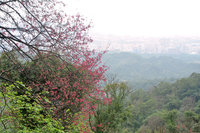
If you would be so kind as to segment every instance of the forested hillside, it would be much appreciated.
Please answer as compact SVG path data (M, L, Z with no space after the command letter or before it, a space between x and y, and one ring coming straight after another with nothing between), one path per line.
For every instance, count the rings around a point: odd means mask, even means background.
M168 82L174 81L179 78L188 77L191 73L196 72L200 72L200 65L198 61L199 61L200 57L197 55L154 55L148 54L150 55L145 54L141 55L132 53L124 52L120 53L109 53L105 55L104 56L103 60L110 68L108 72L106 73L110 74L108 73L116 74L118 78L120 76L120 80L129 82L131 84L132 88L139 88L148 89L152 87L162 81L170 81Z
M177 80L175 83L171 83L163 82L151 89L147 91L141 89L137 90L131 94L127 102L132 105L132 118L128 120L128 122L124 125L129 132L146 133L164 133L164 129L168 133L200 133L200 74L194 73L190 77Z
M105 55L106 51L92 50L90 45L93 41L88 33L92 25L79 14L75 15L65 14L65 1L53 0L0 0L0 133L200 133L200 74L196 73L200 71L199 56L192 57L186 55L182 56L176 55L171 56L165 55L137 55L129 53L113 53ZM119 81L112 77L109 73L117 74ZM106 63L111 67L109 71ZM189 78L181 78L191 75ZM169 82L160 82L162 81L171 81Z

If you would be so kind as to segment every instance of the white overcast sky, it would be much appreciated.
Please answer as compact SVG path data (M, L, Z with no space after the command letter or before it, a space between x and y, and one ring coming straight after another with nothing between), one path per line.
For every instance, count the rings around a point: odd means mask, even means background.
M64 0L66 4L67 11L71 13L78 13L87 18L87 20L92 21L94 26L92 31L96 33L105 34L118 35L141 36L200 36L200 0Z

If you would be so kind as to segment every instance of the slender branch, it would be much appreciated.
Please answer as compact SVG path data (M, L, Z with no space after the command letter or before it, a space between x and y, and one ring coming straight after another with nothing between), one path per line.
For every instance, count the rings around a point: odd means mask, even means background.
M1 6L2 5L9 4L7 3L18 1L16 0L8 0L10 1L2 2L1 0L0 5Z

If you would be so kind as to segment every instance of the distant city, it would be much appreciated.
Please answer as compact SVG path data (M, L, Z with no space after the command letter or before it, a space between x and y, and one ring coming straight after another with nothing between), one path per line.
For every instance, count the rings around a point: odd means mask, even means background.
M113 36L111 35L107 36L99 35L94 35L93 38L94 42L92 43L91 48L101 50L107 50L111 51L140 53L155 54L200 54L200 37L162 37L158 38L148 37L128 37L130 36L124 37Z

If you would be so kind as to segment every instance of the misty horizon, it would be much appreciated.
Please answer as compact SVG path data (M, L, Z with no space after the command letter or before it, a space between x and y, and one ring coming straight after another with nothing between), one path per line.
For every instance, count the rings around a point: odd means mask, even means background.
M73 14L79 14L87 19L88 23L92 22L92 28L91 32L95 34L111 35L126 36L132 36L136 37L140 36L151 37L161 37L184 36L200 36L200 18L198 17L200 10L199 6L200 1L196 0L189 1L187 0L170 0L166 1L154 0L149 1L143 0L137 1L139 0L108 0L110 1L103 0L99 1L93 0L83 0L85 1L77 0L71 0L66 2L66 12Z

